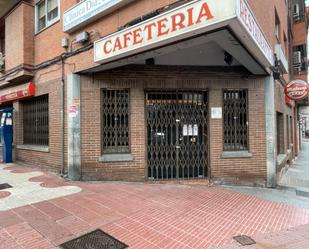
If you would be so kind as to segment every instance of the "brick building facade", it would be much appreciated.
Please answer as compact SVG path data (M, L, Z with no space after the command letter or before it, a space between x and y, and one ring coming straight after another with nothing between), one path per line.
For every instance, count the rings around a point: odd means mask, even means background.
M306 35L306 19L292 16L296 7L301 14L304 1L271 0L265 5L264 1L242 0L215 1L211 0L187 1L158 0L110 1L104 6L101 1L51 0L36 1L12 1L12 6L8 5L0 20L0 48L5 56L5 64L0 75L0 87L1 107L13 106L14 160L40 166L44 169L60 173L76 180L118 180L141 181L184 179L209 179L220 182L230 182L274 186L281 169L298 154L297 137L297 109L295 103L285 101L284 87L291 79L300 77L305 79L306 65L296 72L292 59L299 44L306 45L298 34ZM35 83L35 95L20 99L13 94L27 88L30 82ZM274 79L274 72L281 75ZM301 54L301 59L305 62L305 55Z

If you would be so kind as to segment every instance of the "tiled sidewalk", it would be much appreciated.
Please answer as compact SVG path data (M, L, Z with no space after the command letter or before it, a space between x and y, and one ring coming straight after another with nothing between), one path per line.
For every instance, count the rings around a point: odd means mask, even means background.
M267 234L258 234L254 236L254 241L255 239L256 244L248 246L242 246L236 242L234 242L228 245L224 245L219 247L214 247L211 249L241 249L239 248L246 249L309 249L309 224L305 224L296 228L292 228L285 230L273 233Z
M35 249L44 248L56 248L60 244L77 236L99 228L133 248L149 249L154 248L208 248L214 246L234 246L232 237L239 234L254 235L270 233L295 227L309 223L309 211L257 198L252 196L218 187L175 185L132 183L66 183L58 177L45 174L36 179L43 187L57 191L57 186L67 186L71 185L79 187L83 190L78 193L44 201L0 212L0 248L6 249L31 248ZM19 167L17 171L21 174L29 169ZM2 195L0 190L0 200L5 201L7 195ZM15 169L10 167L5 170Z
M309 191L309 165L308 161L309 149L309 139L304 139L303 146L298 158L297 159L295 163L291 166L283 176L279 183L280 185L289 187L293 187L297 189L299 187L303 187L307 188L307 191Z

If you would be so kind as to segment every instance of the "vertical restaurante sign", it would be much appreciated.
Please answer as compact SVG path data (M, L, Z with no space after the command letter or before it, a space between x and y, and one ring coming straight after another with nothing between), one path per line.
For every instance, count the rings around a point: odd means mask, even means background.
M237 5L237 14L238 18L257 45L271 64L273 64L273 52L271 47L267 41L253 14L252 12L246 3L242 0L238 0Z
M214 0L205 0L201 1L194 1L157 16L148 20L103 38L94 43L94 62L107 62L127 56L136 53L167 44L171 42L205 32L205 28L213 24L216 24L235 17L235 0L226 0L222 1Z
M82 24L85 24L105 14L107 14L116 9L132 1L133 0L86 0L79 3L63 13L63 28L64 32L72 30Z

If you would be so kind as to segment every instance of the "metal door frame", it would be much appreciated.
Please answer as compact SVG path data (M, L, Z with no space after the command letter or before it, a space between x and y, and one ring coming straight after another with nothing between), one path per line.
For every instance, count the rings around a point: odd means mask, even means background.
M189 91L190 92L202 92L206 93L207 99L207 107L206 105L207 117L205 121L206 123L207 121L207 145L206 147L207 157L205 169L207 170L207 175L199 179L205 179L210 181L212 173L211 170L211 165L210 144L211 138L210 127L210 97L209 99L210 93L209 88L189 88L185 87L180 89L178 88L148 88L144 89L144 113L145 135L145 166L146 164L145 171L145 177L146 181L168 181L191 180L195 180L200 178L188 178L190 179L181 178L175 179L177 178L169 179L150 179L148 175L148 133L147 110L147 93L156 92L156 91L161 92L159 91L166 92L175 92L173 93Z

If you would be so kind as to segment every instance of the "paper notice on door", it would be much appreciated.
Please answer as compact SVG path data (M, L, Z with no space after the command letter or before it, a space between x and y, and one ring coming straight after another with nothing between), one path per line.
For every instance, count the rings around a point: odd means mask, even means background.
M193 129L193 136L198 136L198 125L196 124L194 124Z
M77 106L73 105L72 104L69 108L69 117L73 118L76 117L77 117L78 111L78 110Z
M7 118L6 121L6 125L10 125L11 127L12 123L12 118Z
M183 124L183 136L197 136L198 134L198 125L196 124L192 125L192 124L187 125L186 123L184 126Z

